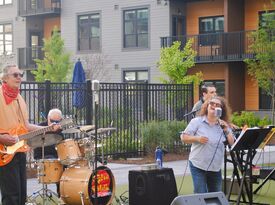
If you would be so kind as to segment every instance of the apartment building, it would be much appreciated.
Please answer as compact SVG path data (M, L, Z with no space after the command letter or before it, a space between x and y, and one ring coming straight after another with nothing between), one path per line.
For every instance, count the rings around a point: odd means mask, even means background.
M248 52L249 38L249 32L258 28L259 22L265 10L274 11L269 0L123 0L31 0L0 0L0 36L4 40L0 44L0 53L13 53L19 66L27 71L27 80L34 79L29 71L36 68L33 59L44 57L41 48L43 44L42 38L50 38L54 26L58 27L65 44L65 48L71 54L73 62L79 59L83 62L84 69L97 67L97 71L87 76L106 82L140 82L159 83L163 74L159 72L156 62L158 61L161 47L170 46L174 40L181 40L183 45L190 36L195 39L194 48L198 54L196 58L196 66L190 70L190 73L203 72L204 80L208 82L215 83L220 94L228 98L233 110L255 110L269 108L269 104L262 99L268 99L260 90L254 80L249 77L243 59L254 57ZM195 100L199 99L197 94Z
M267 109L271 108L271 102L269 97L260 89L255 81L247 73L247 68L243 61L246 58L253 58L253 54L249 52L248 47L253 41L249 35L252 31L257 29L266 11L274 13L275 9L272 5L270 0L202 0L200 1L182 1L186 4L178 10L182 15L185 22L183 30L181 28L182 33L174 32L171 36L162 38L162 46L169 46L174 40L180 40L184 44L188 38L193 38L195 41L193 48L197 51L196 66L190 70L190 73L195 73L201 71L206 82L210 82L216 84L219 94L223 95L228 99L230 104L234 111L239 110L252 110ZM198 99L198 95L194 98Z

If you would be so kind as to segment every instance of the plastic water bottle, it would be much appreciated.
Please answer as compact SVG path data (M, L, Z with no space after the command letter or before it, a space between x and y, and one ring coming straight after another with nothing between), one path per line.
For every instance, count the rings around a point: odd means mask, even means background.
M163 153L160 147L157 147L155 152L155 156L156 164L157 168L160 169L163 167L163 162L162 164L163 160Z

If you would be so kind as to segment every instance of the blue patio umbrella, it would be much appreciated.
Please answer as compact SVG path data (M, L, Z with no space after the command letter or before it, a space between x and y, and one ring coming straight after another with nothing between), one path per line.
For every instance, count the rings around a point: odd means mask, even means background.
M85 73L82 64L80 60L78 60L75 65L73 74L73 78L72 80L74 92L73 93L73 106L77 108L81 108L85 106L85 93L84 91L85 85L84 81L85 83L86 78L85 77Z

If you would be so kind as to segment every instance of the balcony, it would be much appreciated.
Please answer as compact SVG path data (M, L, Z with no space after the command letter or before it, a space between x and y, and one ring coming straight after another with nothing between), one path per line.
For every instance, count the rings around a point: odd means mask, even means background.
M19 8L18 15L22 17L41 16L59 16L61 11L61 0L18 0L19 4Z
M202 63L221 62L238 61L242 61L247 58L253 58L254 54L250 52L248 48L254 41L250 35L252 31L239 31L241 32L220 33L204 34L188 36L161 37L161 47L168 47L172 45L174 41L180 41L183 49L188 39L192 38L194 39L193 48L197 53L196 59L196 63Z
M18 65L20 68L27 69L32 69L36 68L36 64L34 60L35 59L43 59L44 55L44 51L42 51L42 47L34 46L35 47L19 48L18 49Z

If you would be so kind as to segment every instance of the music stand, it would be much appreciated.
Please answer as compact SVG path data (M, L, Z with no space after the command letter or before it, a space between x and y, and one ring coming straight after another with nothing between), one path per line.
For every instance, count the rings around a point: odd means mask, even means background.
M253 159L256 153L256 150L266 137L266 135L270 132L271 128L248 128L240 134L240 135L235 142L231 147L230 152L234 153L234 154L230 156L236 156L232 158L233 163L235 164L234 168L238 169L242 176L241 182L239 179L238 181L240 188L240 189L236 203L237 205L240 204L240 199L242 195L244 202L241 203L247 203L245 197L245 193L247 196L249 201L248 203L252 205L252 204L257 204L253 202L252 169L253 165L252 164ZM231 187L234 180L236 174L237 178L238 176L234 170L232 177L233 179L231 182ZM245 159L243 152L240 157L240 151L245 151L243 150L247 150L246 157ZM248 175L249 182L247 182L247 177ZM243 186L245 186L245 191L244 193ZM259 204L261 203L256 203Z

